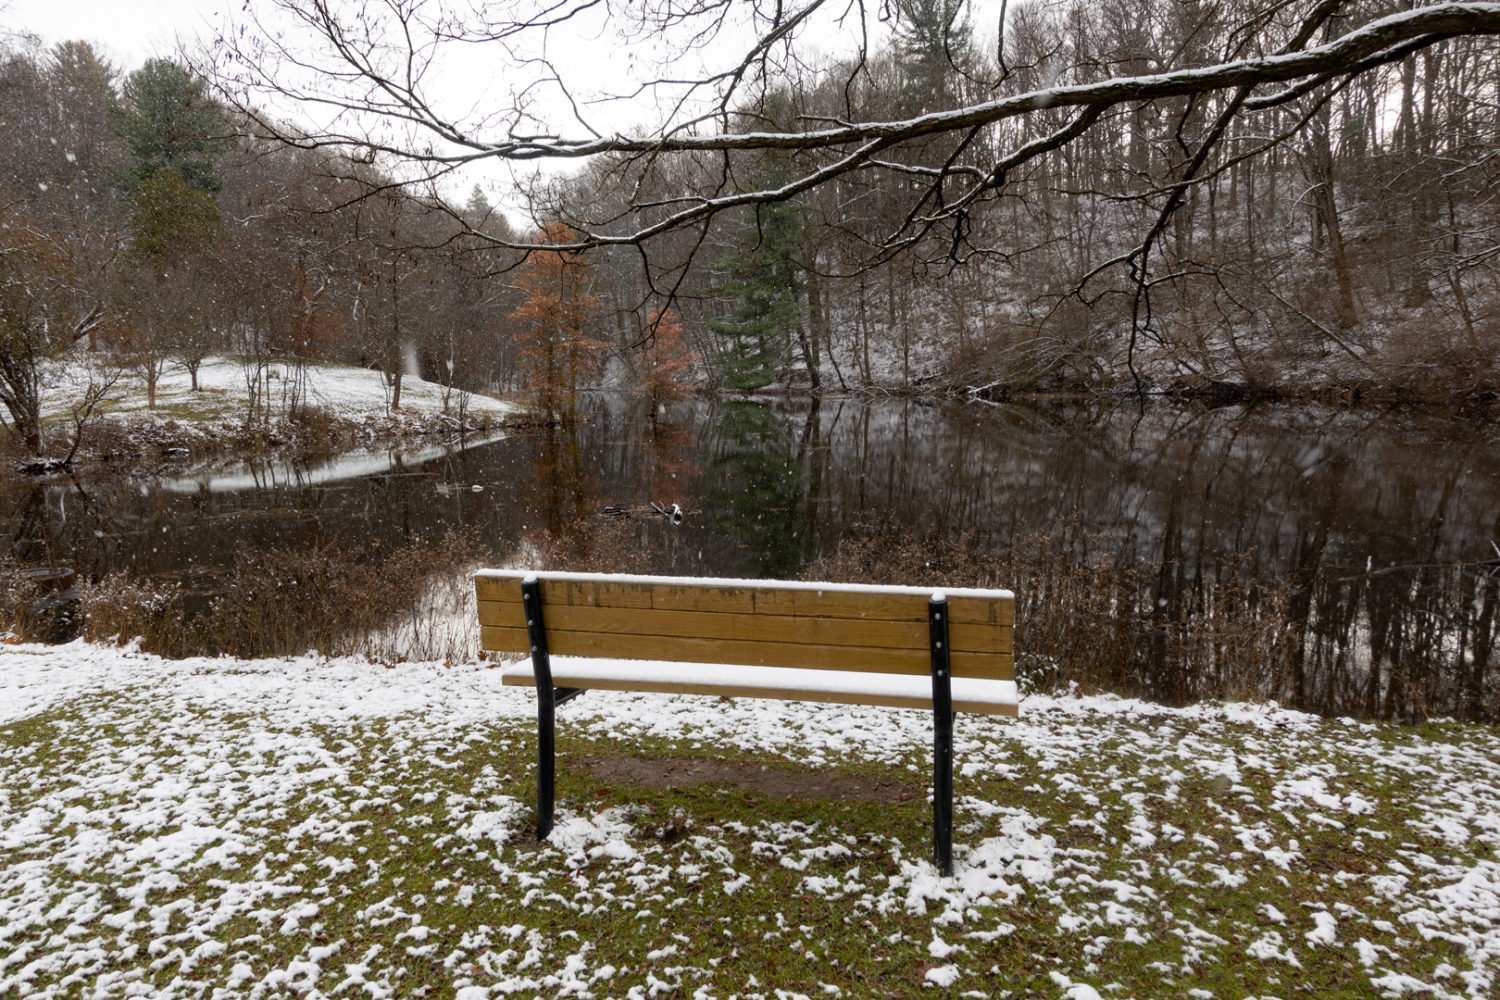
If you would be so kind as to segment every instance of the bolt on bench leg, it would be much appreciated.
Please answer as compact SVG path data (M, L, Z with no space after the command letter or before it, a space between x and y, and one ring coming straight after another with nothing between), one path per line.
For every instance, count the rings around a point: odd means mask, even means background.
M947 610L946 598L936 595L929 603L929 616L933 693L934 731L934 767L933 790L934 825L934 861L943 876L952 875L953 781L953 735L955 716L952 707Z

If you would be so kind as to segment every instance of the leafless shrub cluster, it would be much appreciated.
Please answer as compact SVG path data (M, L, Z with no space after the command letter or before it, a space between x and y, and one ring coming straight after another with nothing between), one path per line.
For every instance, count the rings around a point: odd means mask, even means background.
M1239 699L1272 695L1285 671L1291 649L1286 588L1242 580L1237 567L1225 565L1217 575L1186 588L1165 585L1160 566L1128 565L1101 547L1076 521L1065 521L1048 531L1020 536L996 550L975 543L971 538L949 539L896 526L870 527L844 540L835 553L810 565L804 575L808 579L950 587L1007 587L1017 593L1017 671L1022 685L1044 689L1077 684L1088 690L1109 691L1177 703L1214 698Z
M175 585L151 583L125 574L112 574L82 589L82 599L86 636L96 640L116 639L126 641L138 637L142 648L170 655L204 651L190 646L198 638L186 620L182 591Z
M419 539L388 553L374 547L356 551L333 545L257 551L243 544L237 551L225 591L196 607L184 590L116 574L84 589L85 635L96 641L139 637L143 649L171 656L230 654L247 657L282 655L314 650L330 655L364 655L379 659L434 658L468 655L468 641L454 619L473 609L453 582L477 566L479 544L472 531L452 531L437 542Z
M1459 316L1438 317L1422 314L1394 319L1386 339L1386 350L1378 366L1384 381L1403 387L1406 392L1418 397L1445 394L1469 395L1493 391L1500 386L1500 317L1492 306L1490 315L1479 317L1479 322L1466 322Z
M23 569L7 559L0 562L0 620L10 633L22 639L33 640L45 638L45 624L39 612L38 603L40 591Z
M531 569L609 573L642 573L641 520L625 517L595 516L570 530L544 533L519 545L502 564Z

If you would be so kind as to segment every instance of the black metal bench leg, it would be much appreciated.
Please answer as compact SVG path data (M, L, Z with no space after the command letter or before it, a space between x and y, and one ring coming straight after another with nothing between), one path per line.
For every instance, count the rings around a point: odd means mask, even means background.
M936 594L929 604L929 619L932 663L934 730L934 768L933 791L934 827L934 861L943 876L952 875L953 783L953 735L955 716L952 707L947 611L946 599Z
M537 834L538 841L547 839L553 827L555 769L555 714L556 696L553 686L543 624L539 584L534 577L522 581L521 587L538 700Z
M934 814L934 859L942 875L952 875L953 859L952 837L953 833L953 755L952 744L954 716L950 713L945 717L940 714L935 721Z
M543 693L551 690L550 685L546 688L538 687L538 769L536 805L537 837L539 841L547 839L553 827L555 771L555 706L551 697Z

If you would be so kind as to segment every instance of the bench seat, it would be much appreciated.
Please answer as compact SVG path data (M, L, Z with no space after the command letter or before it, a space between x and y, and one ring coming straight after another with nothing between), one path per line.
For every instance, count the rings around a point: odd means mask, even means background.
M559 687L796 700L932 710L932 679L927 676L753 666L553 656L550 661L553 684ZM1015 716L1019 708L1015 681L954 677L951 682L953 711ZM505 665L502 680L505 685L535 686L534 664L528 659Z

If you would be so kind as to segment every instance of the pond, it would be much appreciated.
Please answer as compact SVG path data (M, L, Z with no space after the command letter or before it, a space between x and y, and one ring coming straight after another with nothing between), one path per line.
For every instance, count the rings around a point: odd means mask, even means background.
M1070 531L1087 542L1071 550L1134 569L1135 654L1156 672L1127 686L1168 700L1195 694L1192 682L1166 679L1161 624L1191 606L1212 617L1210 583L1231 576L1276 587L1293 648L1249 691L1322 711L1405 717L1444 712L1494 718L1497 694L1489 663L1495 635L1500 532L1500 441L1489 424L1414 415L1301 407L1210 408L1095 401L1029 406L850 400L694 401L677 405L653 422L628 398L598 394L587 401L587 420L575 431L514 431L497 440L398 453L374 452L315 467L264 466L80 482L6 480L0 487L0 514L18 560L31 565L71 564L86 578L122 570L208 592L219 586L238 546L390 547L458 525L471 526L498 552L606 546L609 565L639 572L788 578L862 534L903 524L917 538L958 540L975 549L1001 551L1017 539ZM685 510L680 525L653 511L652 502Z

